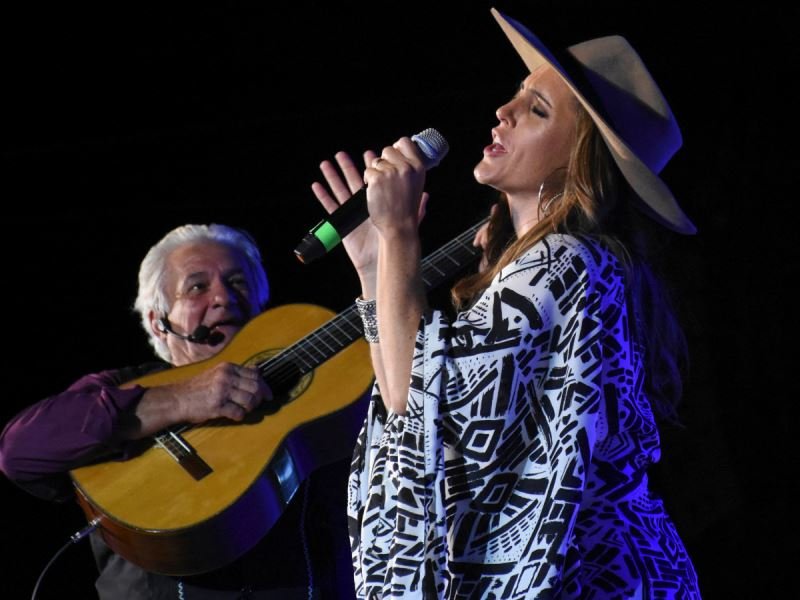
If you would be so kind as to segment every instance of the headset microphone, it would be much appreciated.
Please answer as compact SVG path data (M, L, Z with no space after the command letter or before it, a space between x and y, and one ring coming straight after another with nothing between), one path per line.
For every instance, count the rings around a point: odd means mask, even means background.
M167 318L162 318L158 321L162 332L169 333L179 338L190 342L214 346L222 342L225 337L222 333L217 331L212 333L210 329L204 325L199 325L190 335L183 335L173 330L171 324Z

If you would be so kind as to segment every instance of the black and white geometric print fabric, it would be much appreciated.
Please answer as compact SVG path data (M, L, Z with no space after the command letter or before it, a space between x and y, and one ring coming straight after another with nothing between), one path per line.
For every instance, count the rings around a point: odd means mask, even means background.
M700 598L694 568L661 502L648 494L646 468L659 458L659 437L644 390L642 365L629 328L623 272L615 256L594 240L551 234L502 271L473 306L450 323L437 310L425 315L417 337L406 416L386 412L376 388L354 455L349 487L348 508L357 593L360 598Z

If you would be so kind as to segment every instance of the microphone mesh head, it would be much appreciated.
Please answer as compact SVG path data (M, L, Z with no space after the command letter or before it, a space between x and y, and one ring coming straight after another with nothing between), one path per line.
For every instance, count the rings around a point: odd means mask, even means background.
M416 144L424 156L425 169L429 169L438 165L442 158L446 155L449 150L449 144L441 134L436 130L432 128L428 128L415 135L411 138Z

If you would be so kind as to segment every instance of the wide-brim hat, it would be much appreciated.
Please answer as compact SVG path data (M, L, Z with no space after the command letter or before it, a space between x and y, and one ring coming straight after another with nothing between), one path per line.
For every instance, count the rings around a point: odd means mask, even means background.
M695 234L697 229L678 204L668 187L657 175L682 144L680 129L663 95L639 56L629 43L622 36L610 36L593 39L568 47L560 61L523 25L492 8L491 12L531 73L545 64L552 67L578 99L596 125L612 156L626 180L644 204L644 212L668 228L683 234Z

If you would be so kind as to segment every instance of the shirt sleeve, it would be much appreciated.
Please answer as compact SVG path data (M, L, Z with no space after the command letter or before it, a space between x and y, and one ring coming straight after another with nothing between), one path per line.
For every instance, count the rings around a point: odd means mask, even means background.
M63 392L47 398L23 410L6 425L0 437L0 470L11 480L35 494L50 498L59 494L47 484L40 488L37 484L49 479L55 481L67 479L59 476L104 454L120 453L125 449L114 441L114 434L121 414L131 409L143 396L145 388L138 386L122 389L120 371L105 371L83 377ZM59 488L64 486L57 484L51 487Z

